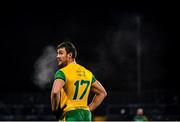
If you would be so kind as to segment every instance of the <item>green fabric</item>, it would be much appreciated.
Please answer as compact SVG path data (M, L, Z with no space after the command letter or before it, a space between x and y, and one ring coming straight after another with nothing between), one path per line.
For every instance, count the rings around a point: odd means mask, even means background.
M81 109L75 109L77 110L72 110L65 113L65 121L91 121L92 119L91 112L87 110Z
M62 72L64 71L58 70L55 75L55 79L61 79L65 81L65 74Z
M93 84L96 80L96 79L93 74L92 78L92 82Z
M141 115L138 115L134 117L134 121L137 121L135 122L140 121L148 121L147 117L143 115L139 116Z

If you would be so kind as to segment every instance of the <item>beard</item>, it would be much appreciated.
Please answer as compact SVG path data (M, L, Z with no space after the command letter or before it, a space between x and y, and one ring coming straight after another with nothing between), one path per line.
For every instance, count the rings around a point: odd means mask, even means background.
M67 63L63 62L65 63L58 64L58 68L60 68L60 69L65 67L66 65L67 67Z

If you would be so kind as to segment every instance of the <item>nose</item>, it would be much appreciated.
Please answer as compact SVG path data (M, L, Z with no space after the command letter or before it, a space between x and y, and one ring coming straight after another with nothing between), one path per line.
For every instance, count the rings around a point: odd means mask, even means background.
M58 53L56 57L59 58L59 54Z

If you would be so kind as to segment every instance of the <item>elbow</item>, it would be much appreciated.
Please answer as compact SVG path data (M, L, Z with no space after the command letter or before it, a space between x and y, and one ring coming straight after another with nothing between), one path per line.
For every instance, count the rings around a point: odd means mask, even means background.
M107 92L105 92L105 98L107 96Z
M107 95L107 92L105 90L103 93L104 99Z
M106 91L102 91L98 93L95 94L98 96L99 96L104 99L107 95L107 92Z
M52 94L57 95L59 94L59 90L57 89L53 89L52 92Z

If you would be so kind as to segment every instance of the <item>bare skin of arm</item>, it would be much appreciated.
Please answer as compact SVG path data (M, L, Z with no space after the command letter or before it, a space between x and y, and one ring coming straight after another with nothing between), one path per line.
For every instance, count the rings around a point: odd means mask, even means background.
M97 81L91 86L91 90L94 94L95 92L95 95L92 101L89 106L90 111L92 111L96 109L102 102L107 95L107 93L103 86L101 85L99 81Z
M56 79L53 84L53 86L51 92L51 107L52 111L53 111L57 110L60 102L60 91L63 86L64 86L65 82L61 79Z

